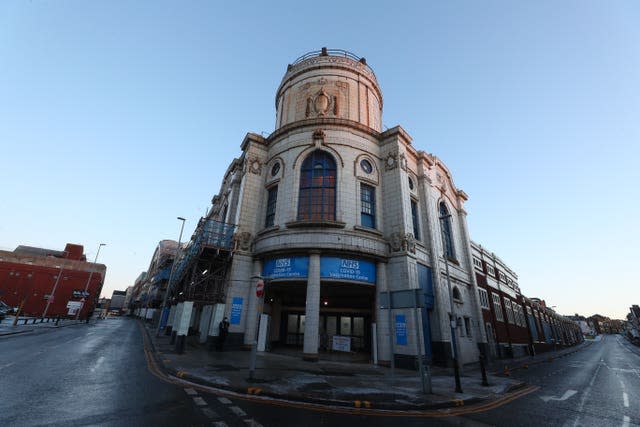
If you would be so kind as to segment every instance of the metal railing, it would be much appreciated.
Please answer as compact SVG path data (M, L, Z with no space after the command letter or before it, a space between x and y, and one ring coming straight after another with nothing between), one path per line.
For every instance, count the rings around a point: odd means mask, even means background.
M337 56L349 58L356 61L360 61L364 59L360 57L351 52L345 50L339 49L332 49L322 48L324 49L308 52L297 58L291 65L296 65L308 59L321 56Z

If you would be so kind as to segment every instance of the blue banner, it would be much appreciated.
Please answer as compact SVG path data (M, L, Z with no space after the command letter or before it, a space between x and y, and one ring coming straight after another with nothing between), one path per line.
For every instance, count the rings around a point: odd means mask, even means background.
M396 315L395 318L396 342L397 345L407 345L407 327L405 315Z
M165 307L162 309L161 316L161 317L159 329L163 330L166 326L170 312L170 308L169 307Z
M266 260L263 266L263 270L262 275L271 279L280 278L307 278L308 272L309 256L296 256L294 257L286 257L270 259Z
M243 298L241 297L234 297L232 303L230 320L230 324L240 324L242 310L243 304Z
M376 284L376 266L374 262L366 260L335 257L321 257L320 270L320 274L321 278L338 279L358 281Z

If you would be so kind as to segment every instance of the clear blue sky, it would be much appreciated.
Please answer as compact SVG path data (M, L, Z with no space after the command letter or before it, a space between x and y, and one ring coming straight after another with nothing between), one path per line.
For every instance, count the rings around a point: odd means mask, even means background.
M437 154L451 169L457 186L470 196L467 207L471 237L497 254L518 273L523 294L543 298L564 314L625 316L630 305L640 303L637 268L639 233L640 81L640 1L500 1L392 2L387 8L372 2L231 2L195 1L5 1L0 2L0 177L0 248L13 250L19 243L62 250L66 242L81 243L92 260L100 242L107 243L98 260L109 266L103 294L132 285L138 274L146 269L159 239L178 239L180 215L187 218L184 236L188 237L218 191L223 174L232 159L240 154L240 144L246 132L269 133L275 128L274 93L289 63L305 52L325 47L346 49L367 58L384 91L384 126L402 125L413 137L415 148Z

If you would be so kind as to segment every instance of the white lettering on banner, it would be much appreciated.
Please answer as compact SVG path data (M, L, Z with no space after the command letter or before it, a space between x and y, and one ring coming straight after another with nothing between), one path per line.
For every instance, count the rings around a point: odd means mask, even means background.
M359 270L359 261L353 260L342 259L341 262L341 267L345 269L348 269Z
M277 269L278 268L290 268L291 266L291 259L289 258L282 258L280 259L276 259L275 264Z

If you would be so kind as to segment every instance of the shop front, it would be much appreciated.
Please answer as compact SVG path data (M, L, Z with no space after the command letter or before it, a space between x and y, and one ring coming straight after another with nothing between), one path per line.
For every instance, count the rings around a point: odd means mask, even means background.
M373 319L375 297L376 263L368 260L335 256L321 256L319 272L319 294L316 320L309 319L307 311L308 306L309 256L292 256L269 259L263 263L263 276L270 280L265 297L265 310L271 317L272 322L270 336L273 345L303 349L306 334L317 334L317 352L331 351L367 353L371 351L371 326ZM313 325L306 324L311 320Z

